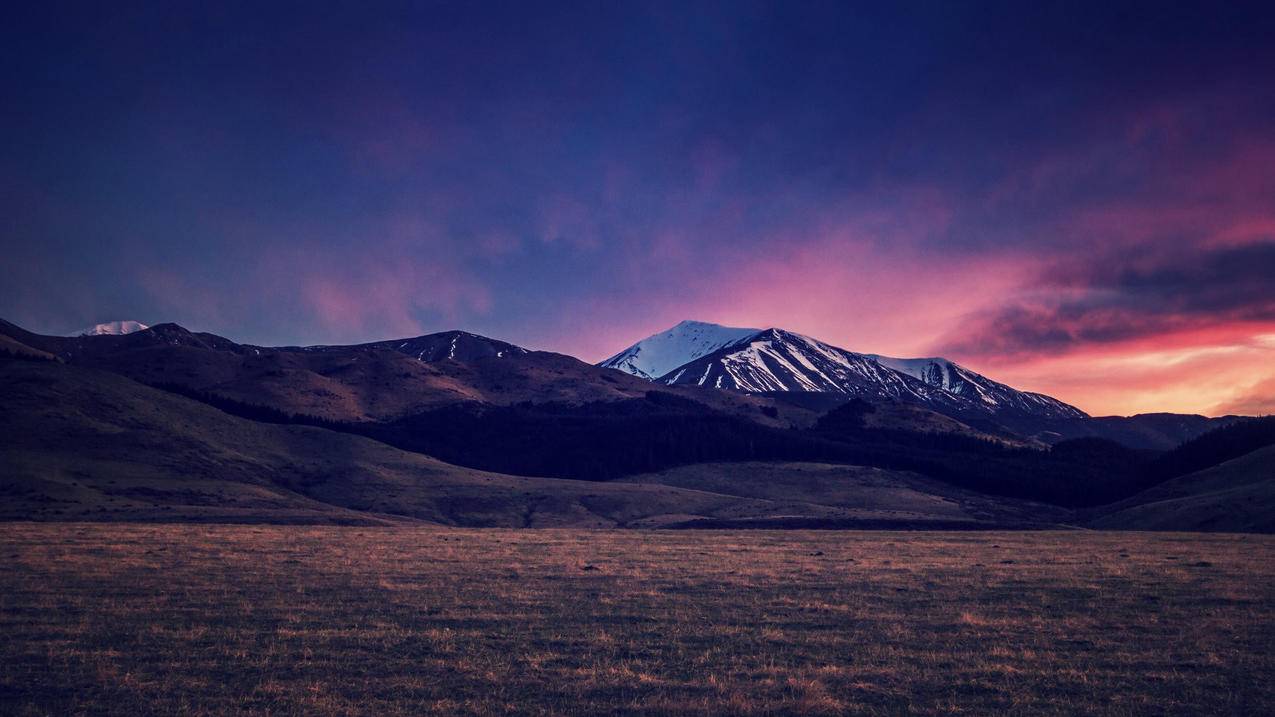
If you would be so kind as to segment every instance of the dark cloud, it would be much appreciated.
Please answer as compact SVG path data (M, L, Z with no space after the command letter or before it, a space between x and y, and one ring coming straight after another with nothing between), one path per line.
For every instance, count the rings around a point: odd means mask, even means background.
M965 322L945 339L943 350L958 355L1013 357L1072 351L1096 344L1110 344L1186 330L1206 329L1236 322L1275 322L1275 241L1250 245L1174 252L1170 259L1161 258L1152 266L1138 266L1138 257L1126 255L1096 257L1091 264L1062 266L1054 275L1042 277L1041 298L1016 302Z

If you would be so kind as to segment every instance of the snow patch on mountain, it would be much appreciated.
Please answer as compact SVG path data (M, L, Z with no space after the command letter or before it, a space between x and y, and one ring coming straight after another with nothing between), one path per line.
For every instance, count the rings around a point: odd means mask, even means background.
M103 322L69 335L74 337L83 336L112 335L125 335L148 329L148 326L139 322L130 320Z
M598 364L602 367L617 369L650 380L663 376L678 367L759 333L759 329L730 327L710 323L687 320L665 331L646 338Z
M463 331L452 330L406 339L399 339L362 344L359 348L386 349L409 355L422 362L428 363L446 360L465 362L493 358L503 358L531 353L526 349L512 344ZM308 347L304 350L327 350L348 348L347 347Z
M923 382L883 366L869 357L826 344L810 337L778 329L767 329L675 369L656 380L671 385L693 383L750 392L813 392L838 393L871 399L899 399L955 407L963 401Z
M877 355L869 356L885 366L918 379L930 385L978 403L994 411L1010 409L1030 413L1066 418L1084 417L1084 413L1074 407L1043 394L1021 391L995 381L944 358L939 357L921 358L900 358Z

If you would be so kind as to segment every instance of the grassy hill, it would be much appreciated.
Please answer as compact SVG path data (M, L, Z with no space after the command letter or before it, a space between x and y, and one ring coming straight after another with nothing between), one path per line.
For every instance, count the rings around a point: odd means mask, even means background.
M308 427L259 423L230 416L206 405L103 372L53 363L9 360L0 362L0 436L0 492L4 497L0 516L6 519L370 523L416 520L465 525L610 525L648 519L663 513L711 515L729 506L729 514L766 509L733 498L646 486L612 486L502 475L461 468L360 437Z
M0 519L261 522L376 524L421 521L453 525L528 527L559 526L609 527L674 525L703 520L734 521L785 520L852 521L867 516L860 503L871 502L868 493L880 493L882 482L899 481L899 490L916 493L916 506L904 515L872 514L894 520L997 521L1013 513L953 511L945 498L935 497L926 510L923 492L941 490L939 482L873 470L874 482L844 483L836 491L809 486L804 494L789 496L761 491L718 492L706 485L665 485L647 481L603 483L505 475L459 467L362 437L313 427L256 422L232 416L205 404L106 372L48 361L0 360L0 436L0 495L4 496ZM841 466L831 478L840 480L857 470ZM865 492L859 503L846 496L857 490ZM961 492L942 488L945 497ZM759 471L759 482L772 474Z
M1269 446L1204 470L1170 480L1120 502L1098 509L1090 523L1093 527L1111 529L1242 532L1275 532L1275 446Z
M55 359L53 354L37 349L33 348L10 336L0 333L0 355L19 358L53 360Z

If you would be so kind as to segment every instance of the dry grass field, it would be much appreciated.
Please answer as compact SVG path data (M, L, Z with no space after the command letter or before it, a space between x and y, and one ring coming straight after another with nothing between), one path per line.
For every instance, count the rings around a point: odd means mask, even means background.
M1008 533L521 531L386 527L206 526L11 523L0 526L0 714L653 714L1275 714L1275 537L1068 532Z

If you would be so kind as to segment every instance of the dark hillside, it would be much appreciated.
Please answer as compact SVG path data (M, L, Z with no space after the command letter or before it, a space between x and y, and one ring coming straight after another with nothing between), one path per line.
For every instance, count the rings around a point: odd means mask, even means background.
M1151 464L1148 471L1150 483L1159 482L1205 469L1275 444L1275 415L1256 418L1243 418L1191 440L1164 454Z

